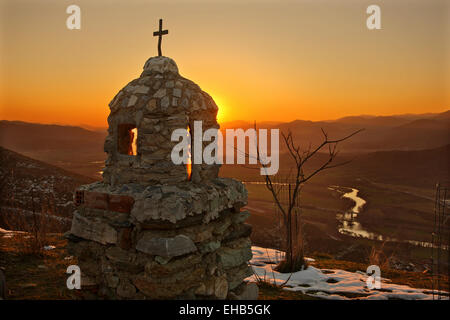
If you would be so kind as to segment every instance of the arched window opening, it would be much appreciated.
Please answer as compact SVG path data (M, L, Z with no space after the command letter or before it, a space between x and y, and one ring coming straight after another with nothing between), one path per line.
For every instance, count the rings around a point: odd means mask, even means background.
M127 155L136 156L137 154L137 140L138 134L136 126L133 124L119 124L118 129L118 143L117 145L119 153Z

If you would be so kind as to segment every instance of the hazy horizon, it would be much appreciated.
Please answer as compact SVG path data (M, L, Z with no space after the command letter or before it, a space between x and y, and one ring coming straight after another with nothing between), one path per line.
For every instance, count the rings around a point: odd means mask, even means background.
M430 117L450 111L450 108L441 112L412 113L393 114L387 115L363 114L359 114L349 115L333 119L316 120L306 119L296 119L280 121L275 120L257 121L260 123L288 123L296 121L328 122L337 121L341 119L355 117L367 118L386 117L394 117L411 116L420 117L418 116ZM75 123L53 122L40 122L28 121L20 119L0 119L0 121L22 122L35 124L50 125L68 126L79 127L86 129L99 130L108 129L107 123L105 126L96 126L83 123ZM222 124L237 122L253 123L253 120L235 119L230 120L218 122Z

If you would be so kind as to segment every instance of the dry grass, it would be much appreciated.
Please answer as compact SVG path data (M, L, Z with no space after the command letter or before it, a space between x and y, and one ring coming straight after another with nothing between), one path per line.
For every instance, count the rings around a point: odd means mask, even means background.
M19 233L7 238L0 237L0 266L4 271L6 279L7 294L5 298L13 300L29 299L33 300L50 299L54 300L67 299L72 299L76 293L67 289L66 284L67 274L65 273L69 265L76 264L76 260L67 256L66 248L66 241L61 234L48 234L47 238L49 242L57 248L47 251L42 251L39 255L26 253L26 249L33 245L26 243L34 240L26 233Z
M7 209L3 209L2 214L2 221L9 230L19 230L28 232L16 239L18 245L24 254L42 255L45 246L49 245L48 235L50 232L59 233L63 231L64 226L59 222L55 212L54 199L46 198L48 199L32 198L33 204L32 212L17 208L12 212L6 212Z
M17 213L8 215L7 223L8 229L13 230L16 228L20 230L27 230L27 233L19 234L15 235L15 241L17 242L17 246L22 253L36 255L42 255L43 247L48 244L48 239L45 225L46 219L47 221L46 215L33 215L31 221L28 221L27 217L20 213Z
M390 262L392 255L393 257L393 252L389 257L384 251L384 246L386 242L382 242L380 245L376 245L376 244L372 246L371 251L368 258L370 265L374 265L378 266L383 270L390 269Z
M318 297L314 297L298 292L284 290L278 286L265 282L259 282L258 285L259 289L259 293L258 300L323 300Z

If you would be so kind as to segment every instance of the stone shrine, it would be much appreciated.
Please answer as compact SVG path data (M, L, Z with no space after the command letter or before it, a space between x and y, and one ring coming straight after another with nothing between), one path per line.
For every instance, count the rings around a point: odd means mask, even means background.
M202 121L203 129L219 128L216 118L218 108L212 98L197 85L179 74L177 64L169 57L157 56L149 59L145 64L141 76L128 84L114 97L110 104L109 126L104 148L107 155L102 181L82 186L76 190L74 200L77 208L73 215L71 230L67 234L69 252L77 258L82 275L82 290L88 289L102 299L257 299L258 291L256 284L243 281L253 273L247 262L252 258L250 237L252 227L244 222L250 214L240 209L247 204L247 192L245 186L237 180L218 177L220 164L174 164L171 159L172 148L179 142L170 141L173 130L183 128L193 130L193 121Z

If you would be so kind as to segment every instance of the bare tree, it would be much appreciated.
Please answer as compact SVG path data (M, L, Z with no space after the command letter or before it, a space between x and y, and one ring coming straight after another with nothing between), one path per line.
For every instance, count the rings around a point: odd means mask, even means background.
M309 147L302 151L299 145L295 145L291 130L286 134L282 132L282 137L287 149L289 157L293 161L294 165L290 168L288 176L284 183L274 182L273 176L265 175L265 185L272 195L275 203L281 213L286 237L286 252L284 260L277 266L277 270L281 272L294 272L299 270L305 265L303 247L303 235L301 231L301 225L299 207L299 197L302 186L320 172L346 164L351 161L347 161L335 164L334 161L338 153L337 147L339 143L348 139L364 130L362 129L358 130L342 138L334 140L330 139L325 131L322 128L323 140L316 148ZM328 157L316 167L306 172L305 168L305 164L314 157L326 149ZM288 186L288 201L282 201L281 196L281 191ZM257 149L258 163L266 170L266 165L261 161L259 151Z

